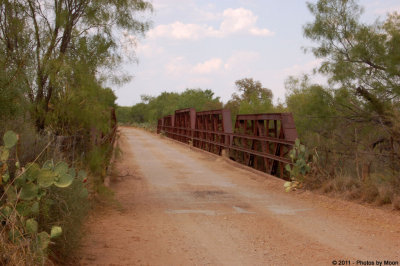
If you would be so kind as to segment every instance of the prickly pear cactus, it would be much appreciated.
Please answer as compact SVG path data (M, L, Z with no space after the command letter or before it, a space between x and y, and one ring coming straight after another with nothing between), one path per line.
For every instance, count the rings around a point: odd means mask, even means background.
M34 162L21 167L17 157L10 161L10 151L14 148L18 141L18 135L11 131L7 131L3 137L4 146L0 146L0 191L4 192L0 199L0 220L5 225L3 228L8 235L9 241L16 243L23 240L28 240L32 248L44 254L52 239L59 237L62 233L62 228L59 226L52 226L50 234L45 231L39 232L40 225L37 218L42 204L45 204L41 200L47 193L51 186L62 188L69 187L75 179L80 182L86 178L86 172L80 171L76 175L76 170L69 167L67 163L61 162L56 164L51 160L47 161L41 166ZM15 161L16 172L15 177L11 178L9 170L9 162ZM82 193L87 197L87 190Z
M305 146L301 144L299 139L296 139L293 149L289 152L289 156L292 162L292 165L286 164L285 169L289 172L291 181L285 182L284 186L287 193L288 191L294 190L301 187L303 182L306 175L311 169L311 162L307 162L309 154Z

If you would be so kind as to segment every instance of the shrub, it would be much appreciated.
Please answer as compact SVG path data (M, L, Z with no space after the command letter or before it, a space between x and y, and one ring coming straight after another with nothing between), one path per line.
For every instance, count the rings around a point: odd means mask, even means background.
M289 154L290 159L291 157L292 165L287 164L285 167L286 171L290 174L291 181L284 184L285 190L288 192L294 189L299 188L303 185L306 175L310 172L311 168L311 162L308 161L308 152L305 146L301 144L299 139L296 139L295 144ZM312 157L315 158L315 156Z
M52 216L55 195L52 191L68 188L73 182L81 182L86 177L86 173L83 171L76 172L74 168L70 168L65 162L60 162L56 164L51 160L47 161L41 166L35 162L29 163L23 167L19 161L16 153L14 158L10 159L10 152L18 142L18 135L11 131L7 131L3 136L4 146L0 146L0 186L2 193L0 200L0 219L3 225L1 232L1 250L5 251L2 256L0 262L5 264L17 262L18 254L22 255L30 262L43 264L46 260L49 246L52 240L62 235L63 230L58 219L53 219L53 223L46 223L46 217L50 217L57 218L57 215ZM15 165L16 170L14 174L9 171L10 165L13 161ZM87 197L87 190L83 186L80 191L82 197Z

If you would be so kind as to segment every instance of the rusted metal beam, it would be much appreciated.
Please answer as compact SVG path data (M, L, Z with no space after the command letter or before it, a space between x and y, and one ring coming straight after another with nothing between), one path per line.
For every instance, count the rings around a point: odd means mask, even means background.
M174 130L174 115L169 115L162 118L161 127L160 133L162 133L166 135L167 137L172 138Z
M174 130L173 132L178 134L174 134L172 138L173 138L179 141L189 144L192 140L193 135L193 131L195 128L196 116L196 112L194 108L188 108L186 109L177 110L175 111L174 122Z
M285 164L290 164L290 160L286 158L288 153L291 149L297 136L297 132L294 123L293 116L289 113L275 113L273 114L257 114L237 115L235 125L235 130L236 136L233 136L233 140L231 144L231 155L233 159L242 163L273 175L279 176L282 178L286 178L284 167ZM270 156L261 156L265 154ZM251 136L251 138L244 136Z
M157 127L157 134L160 134L163 128L163 124L164 120L165 119L161 118L159 120L158 118Z
M169 137L188 144L192 142L195 147L220 155L223 149L226 149L231 159L270 174L278 176L282 178L287 178L287 174L284 169L284 164L291 164L291 160L288 157L288 153L292 148L297 137L297 133L292 114L288 113L256 114L237 115L234 129L233 131L232 126L230 110L225 109L197 112L192 108L176 110L174 115L167 116L159 120L157 130Z
M196 117L195 128L193 136L193 145L198 148L220 155L221 155L223 146L229 146L232 130L231 117L230 110L226 109L219 109L221 110L216 110L197 112Z

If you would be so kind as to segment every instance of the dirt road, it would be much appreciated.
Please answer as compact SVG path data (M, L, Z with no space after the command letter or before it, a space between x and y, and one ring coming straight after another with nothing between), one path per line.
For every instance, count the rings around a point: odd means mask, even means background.
M349 260L351 265L368 265L356 261L385 261L400 261L400 212L377 209L306 192L284 193L282 180L242 169L218 157L194 150L173 141L134 128L121 128L121 144L123 155L116 168L122 177L111 185L122 208L105 210L90 218L87 227L87 232L81 254L81 264L88 265L332 265L332 261Z

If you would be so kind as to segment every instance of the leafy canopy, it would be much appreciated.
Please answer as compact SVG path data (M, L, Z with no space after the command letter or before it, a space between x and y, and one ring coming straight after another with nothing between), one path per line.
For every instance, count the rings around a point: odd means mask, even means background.
M265 113L272 112L274 108L272 101L273 96L272 91L264 87L263 86L260 81L256 81L252 78L243 78L235 82L237 93L233 93L231 98L224 107L231 110L231 113L234 118L238 114Z
M70 97L70 90L91 90L102 87L103 82L107 80L121 82L128 78L116 74L123 57L124 39L131 39L144 34L151 24L140 19L143 13L152 10L152 6L149 2L141 0L15 0L2 0L0 4L0 64L3 70L0 76L0 103L9 101L21 103L20 97L30 103L31 115L35 121L37 129L42 130L46 127L54 127L53 121L55 116L54 110L59 106L66 103L65 97ZM3 104L0 110L4 109L5 114L12 115L16 112L11 104ZM73 97L81 93L75 92ZM81 94L88 96L90 92ZM110 95L112 100L114 96Z
M130 113L126 107L117 107L117 118L119 122L133 122L137 123L150 122L155 123L158 119L167 115L173 114L175 110L187 108L194 108L198 111L218 109L222 108L222 103L219 97L215 97L213 92L208 89L204 90L200 89L186 89L183 93L165 92L156 97L146 95L142 95L142 102L135 105L130 108Z
M304 35L319 44L311 50L315 56L324 60L318 71L327 75L331 84L337 88L343 88L347 89L360 100L357 104L348 103L348 107L356 117L362 118L366 121L371 121L392 130L394 110L399 110L400 90L400 48L399 44L400 38L400 15L396 13L390 14L385 22L376 22L370 25L361 23L359 19L363 10L354 0L320 0L316 4L308 3L308 8L314 16L314 21L304 26Z

